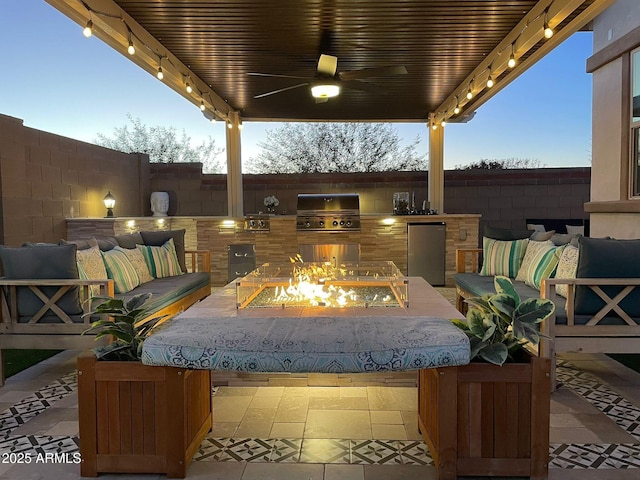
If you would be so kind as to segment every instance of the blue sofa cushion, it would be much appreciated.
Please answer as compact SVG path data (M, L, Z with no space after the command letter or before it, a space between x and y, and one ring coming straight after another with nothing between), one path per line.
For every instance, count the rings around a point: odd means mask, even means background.
M43 245L23 247L10 247L0 246L0 257L5 278L13 280L36 279L79 279L76 261L77 246L73 244L67 245ZM45 303L27 287L18 287L17 292L17 304L18 316L30 317L36 314ZM58 307L68 315L77 315L82 313L79 297L79 287L73 287L57 301ZM41 287L42 292L49 297L53 296L60 288L55 286L53 287Z
M210 276L209 272L196 272L177 276L158 278L143 284L124 294L117 294L116 297L120 298L145 293L151 293L152 295L145 307L151 312L156 312L168 306L186 296L202 288L210 285Z
M580 237L579 242L579 257L576 278L637 278L640 274L640 240L623 240L604 238L596 238ZM589 315L596 314L605 304L603 300L588 287L579 285L576 289L575 308L576 314ZM640 288L636 287L620 304L623 310L632 317L640 317ZM624 288L614 286L612 287L602 287L603 291L612 298Z

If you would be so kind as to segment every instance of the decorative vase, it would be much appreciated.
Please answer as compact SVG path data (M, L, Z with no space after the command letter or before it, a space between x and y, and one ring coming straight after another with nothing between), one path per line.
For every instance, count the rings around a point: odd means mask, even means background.
M166 217L169 207L169 196L168 192L152 192L150 198L150 202L151 206L152 216L159 217Z

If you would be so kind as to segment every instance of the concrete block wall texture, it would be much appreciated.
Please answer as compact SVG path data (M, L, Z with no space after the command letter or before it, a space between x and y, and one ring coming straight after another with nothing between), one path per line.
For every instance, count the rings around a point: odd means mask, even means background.
M116 213L126 213L130 215L142 215L141 198L148 198L149 186L148 156L136 154L126 154L23 126L22 120L0 114L0 176L2 211L2 244L16 246L26 242L57 242L66 236L66 218L104 216L106 212L103 202L104 195L110 190L116 199Z
M0 114L0 244L19 245L24 242L57 242L66 235L64 218L104 217L103 197L109 190L116 198L115 215L122 217L150 216L149 194L153 191L167 191L170 195L170 216L225 216L227 212L226 175L202 174L202 164L150 164L146 155L123 153L23 126L22 120ZM590 168L577 168L520 170L445 171L445 213L481 213L480 230L487 224L509 228L523 228L527 218L587 218L583 206L590 196ZM361 195L361 213L391 214L392 196L395 191L416 192L416 202L419 207L427 197L428 174L424 172L386 172L382 173L257 175L243 175L245 213L265 212L264 196L275 195L280 199L279 213L295 214L297 193L323 193L356 192Z

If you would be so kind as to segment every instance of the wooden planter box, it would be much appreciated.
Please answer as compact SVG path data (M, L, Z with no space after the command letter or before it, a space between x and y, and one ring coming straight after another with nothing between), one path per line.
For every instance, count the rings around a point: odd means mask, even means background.
M170 478L184 478L187 467L203 439L212 426L212 415L210 370L192 370L170 367L146 366L137 362L118 362L98 361L91 352L78 357L78 395L80 452L82 457L81 477L94 477L101 473L164 473Z
M420 430L431 451L440 480L453 480L459 476L527 476L537 480L547 479L549 455L549 424L551 384L550 379L551 360L524 354L522 363L507 364L500 366L483 363L474 363L464 366L421 370L419 377L419 424Z

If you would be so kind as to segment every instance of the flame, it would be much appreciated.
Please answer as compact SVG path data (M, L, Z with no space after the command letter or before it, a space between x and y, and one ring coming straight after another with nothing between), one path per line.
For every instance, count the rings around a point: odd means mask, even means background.
M302 266L303 260L298 254L295 258L290 257L290 261L295 264L293 268L293 277L289 279L289 285L277 287L273 299L274 303L305 302L312 306L334 306L343 307L348 305L350 300L355 302L358 298L354 290L346 290L339 286L327 285L328 281L343 277L348 273L344 265L334 266L329 262L306 266Z

